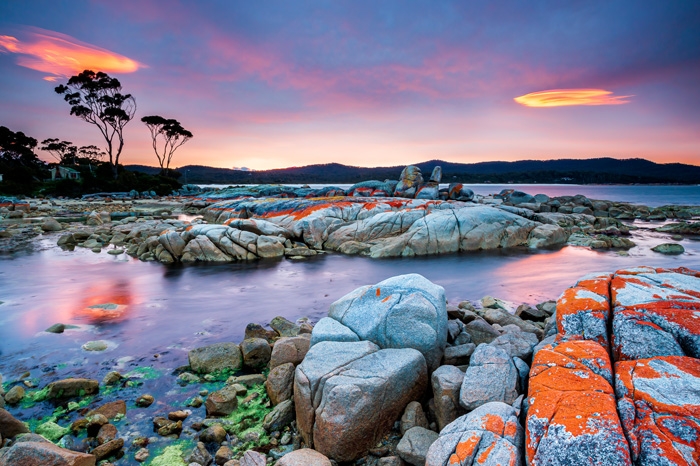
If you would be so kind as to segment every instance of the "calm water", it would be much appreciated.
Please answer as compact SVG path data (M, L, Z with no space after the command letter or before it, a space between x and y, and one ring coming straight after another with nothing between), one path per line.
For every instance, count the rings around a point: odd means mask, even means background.
M583 274L641 265L700 268L700 242L689 239L682 242L688 252L681 256L664 256L650 251L650 247L667 240L668 236L643 230L633 238L639 245L625 257L615 252L597 252L574 246L552 251L529 251L524 249L405 259L373 260L366 258L330 254L299 262L284 259L235 264L167 267L157 263L144 263L123 255L119 258L86 250L64 251L54 247L56 236L47 236L43 242L45 250L29 255L0 259L0 320L0 371L3 375L68 361L81 365L114 361L123 356L136 357L165 352L173 367L186 364L186 350L216 341L241 341L247 322L266 323L279 314L293 320L306 316L315 321L325 316L331 303L359 286L374 283L395 275L416 272L443 286L450 301L475 300L488 294L519 303L526 302L532 304L556 297ZM108 340L113 347L105 353L89 353L80 348L86 341ZM81 328L56 335L42 331L57 322L77 325ZM106 311L89 307L106 303L119 304L116 310Z
M592 199L606 200L641 204L653 207L664 205L700 205L700 186L695 185L683 186L674 186L656 185L646 186L624 185L582 185L560 184L470 184L469 187L477 194L484 195L497 194L503 189L516 189L533 195L541 193L551 197L560 196L582 194ZM219 188L226 187L226 185L199 185L203 187L215 187ZM311 188L319 188L326 185L312 183ZM336 185L344 189L350 188L351 184ZM441 184L441 187L446 188L449 184ZM298 187L302 185L291 185Z

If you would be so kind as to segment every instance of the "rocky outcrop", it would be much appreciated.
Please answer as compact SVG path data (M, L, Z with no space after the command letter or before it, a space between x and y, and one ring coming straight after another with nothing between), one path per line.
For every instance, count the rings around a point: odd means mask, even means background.
M419 351L412 349L381 349L370 341L352 342L327 342L319 342L312 347L304 360L296 369L294 391L294 399L298 427L307 445L337 461L350 461L366 453L388 431L410 401L420 398L428 383L425 359Z
M609 348L608 329L610 318L610 282L613 274L604 274L583 277L575 285L564 292L557 302L557 329L559 334L565 337L579 336L584 339L599 342L605 349Z
M431 446L426 457L425 466L462 465L466 466L479 465L517 465L522 464L523 427L519 424L517 410L506 404L498 402L491 402L483 405L471 412L457 419L442 430L439 437Z
M577 340L547 346L539 351L534 359L529 381L527 427L527 457L530 465L602 464L611 465L630 465L630 459L628 445L617 413L612 383L612 367L606 350L595 341Z

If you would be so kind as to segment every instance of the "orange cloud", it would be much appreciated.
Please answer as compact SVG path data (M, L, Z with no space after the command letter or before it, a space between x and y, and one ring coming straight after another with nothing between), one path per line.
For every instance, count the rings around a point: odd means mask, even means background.
M0 53L12 53L19 54L17 63L21 66L50 74L43 79L50 81L54 81L61 77L68 77L79 73L86 69L111 73L133 73L143 65L122 55L85 43L67 35L37 28L28 28L25 32L23 41L8 35L0 35Z
M582 105L586 106L603 105L616 105L629 103L628 98L633 96L612 96L613 92L600 89L556 89L554 90L539 91L514 98L517 103L529 107L544 107L575 106Z

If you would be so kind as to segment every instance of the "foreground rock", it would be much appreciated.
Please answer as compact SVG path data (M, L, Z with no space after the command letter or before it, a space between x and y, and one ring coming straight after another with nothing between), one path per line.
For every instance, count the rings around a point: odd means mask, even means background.
M59 447L49 442L37 442L32 441L16 443L4 452L0 458L0 466L95 466L97 458L93 455L71 451Z
M307 445L337 461L351 461L367 453L391 427L409 402L420 397L427 386L427 368L422 354L414 349L381 349L372 342L321 342L312 347L304 360L296 369L294 392L294 400L298 427Z
M483 405L466 415L459 418L444 428L440 433L439 437L431 446L427 454L425 465L429 466L462 465L466 466L479 465L517 465L522 464L523 429L518 422L517 411L511 406L498 402L491 402Z

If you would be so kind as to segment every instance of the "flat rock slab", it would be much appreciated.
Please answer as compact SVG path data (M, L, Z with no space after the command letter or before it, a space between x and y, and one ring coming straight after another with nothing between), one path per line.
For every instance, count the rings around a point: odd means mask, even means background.
M612 368L607 351L597 342L586 340L575 340L546 346L535 355L529 381L529 408L526 422L527 432L526 447L528 464L535 466L542 465L555 466L591 464L602 465L631 465L629 448L618 416L612 384Z
M688 357L669 356L633 361L623 361L616 364L616 386L618 410L629 441L633 460L638 464L660 465L664 464L683 465L695 465L700 463L700 360Z
M351 461L367 453L390 429L410 401L420 398L428 384L426 363L421 353L413 349L380 349L376 344L366 342L321 342L312 347L304 360L296 369L294 395L298 428L307 444L323 454L339 462Z
M492 466L501 465L518 465L522 464L523 429L519 423L516 410L512 407L500 402L492 402L483 405L471 412L458 418L443 429L438 438L429 448L426 458L425 466L434 466L457 465L461 466L484 465Z
M610 316L610 283L612 279L612 273L582 277L576 285L566 290L557 301L556 310L556 320L558 333L566 337L579 336L584 339L599 342L605 349L609 348L608 327Z
M6 451L0 459L0 466L95 466L96 462L96 458L94 455L76 452L61 448L51 443L45 442L21 442L15 444Z
M629 270L618 271L613 279L611 284L614 309L613 327L614 339L614 352L616 360L627 360L644 359L659 356L690 356L700 359L700 286L700 276L697 272L686 269L655 269L646 267Z

